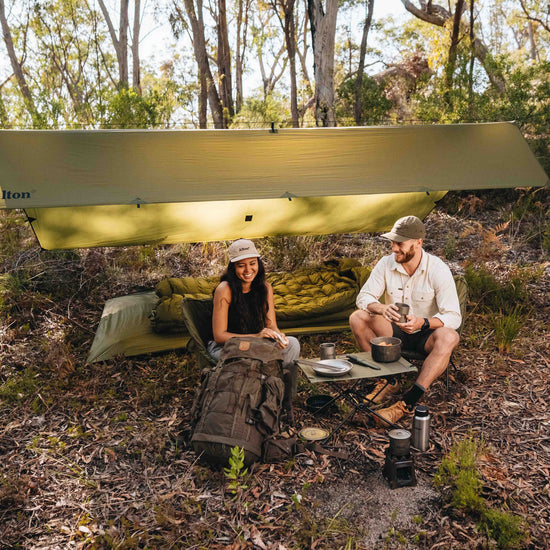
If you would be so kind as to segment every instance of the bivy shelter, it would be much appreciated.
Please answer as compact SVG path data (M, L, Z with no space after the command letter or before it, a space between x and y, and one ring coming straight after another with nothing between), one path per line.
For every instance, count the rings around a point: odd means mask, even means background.
M517 127L511 123L243 130L0 130L0 208L23 208L42 249L59 249L228 240L279 235L308 235L388 231L398 217L414 214L423 219L447 191L544 186L549 180ZM101 349L87 359L97 361L119 353L134 354L180 347L187 340L179 335L153 335L147 315L156 299L154 293L116 298L107 303L96 337L104 338Z

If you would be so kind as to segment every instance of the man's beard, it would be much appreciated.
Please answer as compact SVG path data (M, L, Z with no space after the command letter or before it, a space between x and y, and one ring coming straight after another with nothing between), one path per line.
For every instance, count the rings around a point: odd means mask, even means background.
M406 252L400 253L400 257L399 258L394 254L396 262L399 263L406 263L411 260L415 256L415 252L413 247L411 246Z

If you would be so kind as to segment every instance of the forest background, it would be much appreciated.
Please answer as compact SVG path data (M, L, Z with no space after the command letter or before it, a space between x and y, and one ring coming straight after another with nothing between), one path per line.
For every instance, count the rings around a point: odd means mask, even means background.
M550 240L549 189L449 193L428 217L426 247L467 278L470 290L467 316L449 394L439 382L425 401L434 415L430 451L415 458L420 485L410 492L389 490L379 475L388 439L362 418L344 427L339 441L351 454L347 462L309 453L279 465L261 465L246 473L236 460L226 473L200 465L188 444L190 403L200 374L195 359L184 350L158 356L122 357L91 365L84 364L106 299L152 288L163 277L220 274L227 242L57 251L41 251L22 211L0 211L0 548L323 548L548 548L550 543L549 353ZM400 1L392 18L375 9L383 0L350 1L320 0L225 1L180 0L0 0L0 127L6 129L235 128L291 127L515 121L546 171L550 173L549 132L550 104L550 3L537 0ZM330 235L317 237L269 237L258 242L271 270L293 270L336 257L351 257L371 266L387 249L371 235ZM303 406L312 386L301 382L296 412L298 425L315 421ZM301 339L304 356L314 357L323 334ZM349 330L334 336L339 350L355 350ZM159 38L146 47L148 33ZM439 480L440 493L433 490L432 479Z
M3 41L0 51L0 125L4 128L257 128L271 124L296 127L401 123L449 123L505 120L517 122L545 166L548 162L547 143L549 80L550 6L542 0L459 0L438 4L431 2L356 0L211 0L81 0L19 1L0 0Z

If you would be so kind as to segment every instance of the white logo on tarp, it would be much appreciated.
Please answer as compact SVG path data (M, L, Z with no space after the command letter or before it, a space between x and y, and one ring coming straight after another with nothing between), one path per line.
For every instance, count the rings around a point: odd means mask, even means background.
M29 192L13 192L9 190L2 190L2 199L4 200L15 199L30 199L31 197L31 193Z

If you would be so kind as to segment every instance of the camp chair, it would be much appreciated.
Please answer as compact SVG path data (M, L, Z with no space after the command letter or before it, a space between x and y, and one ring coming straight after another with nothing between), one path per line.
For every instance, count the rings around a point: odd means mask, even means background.
M216 362L208 353L207 348L208 342L213 340L212 325L213 303L212 298L200 299L185 298L182 302L182 315L191 339L188 345L190 350L192 350L198 359L201 368L215 366Z
M463 276L456 276L454 277L457 290L460 306L462 321L458 331L459 335L461 334L464 323L466 311L466 307L468 296L468 289L466 281ZM423 361L428 355L424 353L404 350L402 352L402 356L409 361ZM446 389L449 390L449 367L452 367L456 371L458 370L453 360L453 356L452 354L446 372Z

